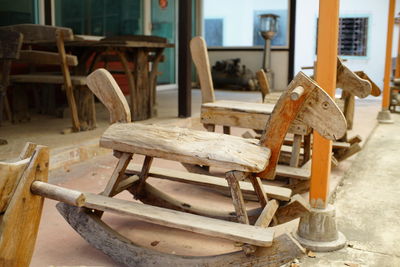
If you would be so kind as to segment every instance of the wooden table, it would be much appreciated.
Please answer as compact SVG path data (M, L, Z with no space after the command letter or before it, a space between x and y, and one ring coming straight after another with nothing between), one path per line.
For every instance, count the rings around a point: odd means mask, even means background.
M155 96L157 80L157 67L162 58L163 52L165 48L174 47L174 45L161 40L165 39L153 36L130 36L124 37L120 36L98 40L76 38L76 40L65 43L66 48L74 54L78 56L79 62L78 71L80 75L87 75L92 71L102 54L111 52L117 54L119 60L122 65L129 84L131 113L132 120L144 120L150 118L156 114L155 100ZM77 98L80 120L87 124L90 128L94 128L96 123L93 96L89 90L80 90L79 95ZM130 68L129 62L133 62L133 69ZM87 64L89 59L92 59L91 65Z

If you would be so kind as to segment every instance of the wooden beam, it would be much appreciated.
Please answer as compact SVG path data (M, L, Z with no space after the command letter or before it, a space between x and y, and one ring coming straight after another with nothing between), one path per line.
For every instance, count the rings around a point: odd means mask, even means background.
M190 54L189 47L191 37L192 15L192 1L179 1L179 32L178 59L178 71L179 75L178 80L178 117L191 117L191 58Z
M336 86L337 58L338 42L339 0L324 1L320 0L319 10L318 31L318 45L316 71L316 81L333 99ZM310 189L310 203L313 208L325 208L327 204L328 193L329 177L331 166L331 158L332 142L324 138L316 132L314 133L311 174Z
M388 110L389 106L390 96L390 80L392 65L392 53L393 31L394 26L395 6L395 0L389 0L388 23L387 29L386 48L385 64L384 77L383 95L382 102L382 110Z

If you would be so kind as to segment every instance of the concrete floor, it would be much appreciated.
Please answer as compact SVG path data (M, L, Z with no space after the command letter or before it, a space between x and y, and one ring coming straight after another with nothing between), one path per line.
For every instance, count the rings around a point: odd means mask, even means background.
M350 263L357 264L352 266L389 266L400 266L400 204L399 197L400 187L399 178L400 118L400 114L392 114L392 118L396 120L394 124L382 124L377 127L364 148L356 157L352 166L346 173L342 184L337 192L335 204L337 211L337 222L339 230L348 238L348 247L333 253L317 253L315 258L306 258L300 261L300 266L345 266Z
M358 263L362 266L399 266L400 246L395 241L399 236L399 227L395 223L400 210L396 204L396 193L399 186L395 184L396 146L399 142L396 132L400 126L400 115L393 115L396 121L395 125L380 125L371 136L376 124L376 115L379 108L379 99L370 98L357 101L356 115L354 128L348 135L360 134L363 138L364 150L356 156L345 161L332 171L330 188L334 189L346 177L336 196L336 203L339 229L347 236L352 246L334 253L318 254L316 258L300 258L300 266L342 266L346 263ZM116 162L107 150L99 150L97 143L99 137L108 125L108 115L100 105L98 112L98 128L93 131L63 135L57 133L69 125L69 119L59 119L38 117L30 123L6 126L1 129L1 135L9 140L9 145L0 147L0 159L8 159L17 155L26 141L30 141L51 146L51 165L50 182L59 185L88 192L99 192L104 188ZM75 266L79 265L94 266L118 266L106 256L89 245L63 220L54 207L55 201L46 200L34 255L31 266ZM144 246L166 252L187 255L203 255L238 250L233 244L224 240L196 235L144 223L127 218L108 215L104 217L115 229ZM194 201L209 206L218 201L224 209L232 209L229 200L193 186L181 185L177 187L174 183L152 179L152 183L163 188L167 193L178 195L184 200ZM177 91L163 91L158 93L159 117L142 123L172 124L194 128L201 128L198 119L177 119ZM260 100L259 93L216 91L217 99L238 99L251 102ZM193 90L192 115L198 117L200 104L200 91ZM175 169L184 169L179 164L157 159L154 164L160 167L171 167ZM65 164L65 158L72 158L71 164ZM85 156L73 154L81 152L86 148ZM139 164L143 158L138 156L134 161ZM130 195L123 193L122 198L131 199ZM87 147L94 147L92 155ZM159 241L153 248L153 241ZM235 134L241 133L235 128ZM370 135L370 140L365 142Z

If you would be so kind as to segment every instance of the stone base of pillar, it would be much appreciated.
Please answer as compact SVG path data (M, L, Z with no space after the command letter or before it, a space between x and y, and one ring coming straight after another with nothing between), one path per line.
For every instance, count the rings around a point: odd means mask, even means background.
M328 207L324 209L316 209L312 208L309 214L301 217L298 229L294 236L299 242L302 246L312 251L319 252L327 252L334 251L340 249L344 247L346 243L346 238L342 233L338 231L336 226L335 207L332 205L328 205Z
M394 123L394 122L391 117L391 114L389 110L383 110L378 113L377 119L379 123L390 124Z

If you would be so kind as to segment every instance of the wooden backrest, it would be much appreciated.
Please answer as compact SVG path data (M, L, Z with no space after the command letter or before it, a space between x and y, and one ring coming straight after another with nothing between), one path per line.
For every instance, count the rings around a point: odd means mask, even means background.
M342 62L338 57L337 62L337 76L336 87L341 89L361 98L364 98L371 94L372 87L369 81L361 78L352 71L346 66Z
M12 31L0 29L0 60L14 60L19 58L19 54L23 39L22 34L16 31Z
M354 73L362 79L369 81L372 87L371 94L373 96L379 96L381 94L381 90L380 89L377 85L377 84L373 82L369 76L363 71L355 71Z
M123 122L131 122L131 115L130 111L129 106L120 88L110 73L106 70L101 68L96 70L90 74L87 78L87 84L89 88L99 99L106 107L110 114L110 123Z
M288 86L288 88L281 96L276 104L272 113L267 123L263 134L260 140L260 145L270 148L271 154L268 167L262 172L257 175L262 178L273 179L280 152L284 139L290 126L295 119L303 122L317 131L324 137L331 140L337 139L343 136L346 132L346 121L342 113L331 97L310 78L300 71Z
M214 88L213 85L211 73L209 60L207 51L207 47L204 39L200 36L196 36L191 40L190 44L190 48L193 61L196 67L197 72L199 77L202 97L202 103L215 102Z
M264 101L265 96L270 93L270 87L266 74L263 69L261 69L256 72L256 76L261 90L262 96L262 101Z
M74 36L73 35L72 29L63 27L59 27L46 25L30 24L15 24L17 25L12 25L0 27L0 29L16 31L23 34L23 44L31 44L45 42L56 42L56 32L62 32L63 40L67 41L68 40L73 40Z

